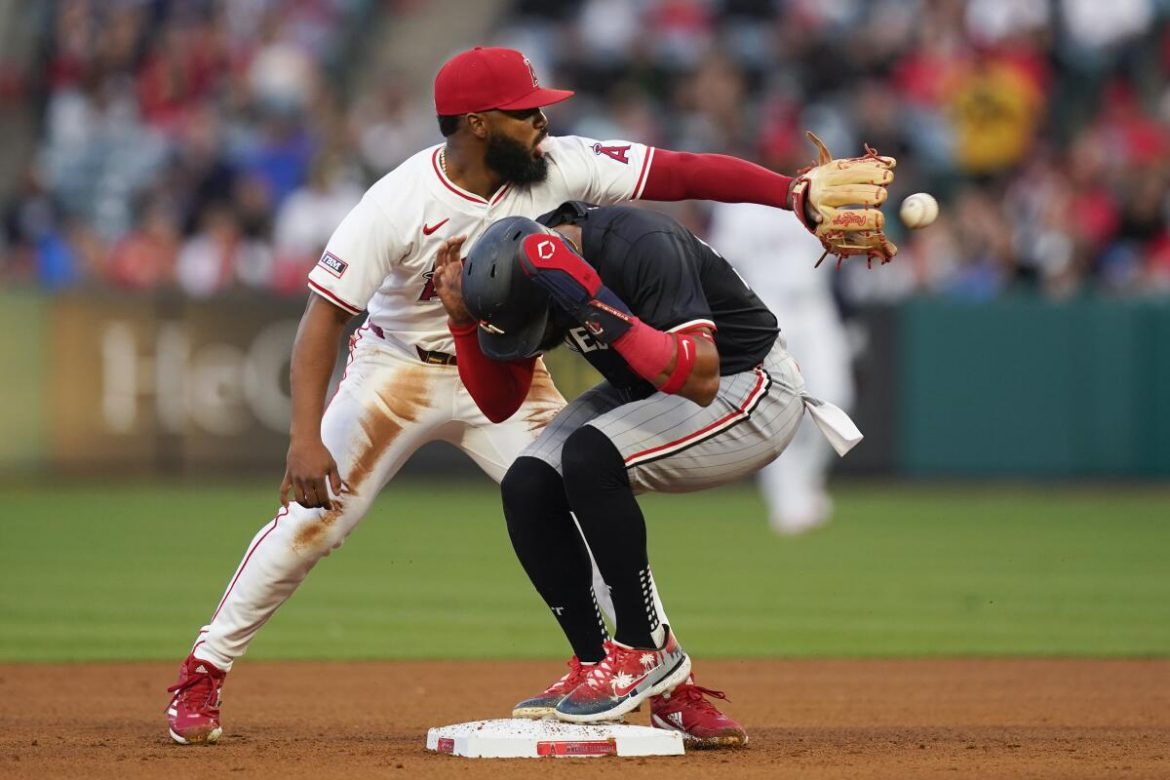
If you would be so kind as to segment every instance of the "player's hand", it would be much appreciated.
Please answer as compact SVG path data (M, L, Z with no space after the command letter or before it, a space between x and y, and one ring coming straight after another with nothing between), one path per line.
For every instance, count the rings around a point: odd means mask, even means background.
M884 234L884 217L880 209L888 194L887 186L893 181L896 161L893 157L881 156L867 145L865 154L857 157L834 159L818 137L809 131L808 136L818 151L818 162L803 170L793 183L789 196L795 215L822 242L826 255L833 254L841 260L852 255L864 255L870 260L877 258L884 264L894 257L898 249Z
M463 266L460 254L461 247L466 240L466 236L459 236L445 240L438 251L434 267L433 281L436 292L445 309L452 324L458 326L467 326L475 321L468 311L463 300L461 284Z
M287 509L289 502L288 491L293 490L293 499L303 507L333 509L334 505L326 486L330 487L334 496L342 495L343 484L334 457L319 439L311 442L291 442L289 448L285 475L280 488L281 505Z

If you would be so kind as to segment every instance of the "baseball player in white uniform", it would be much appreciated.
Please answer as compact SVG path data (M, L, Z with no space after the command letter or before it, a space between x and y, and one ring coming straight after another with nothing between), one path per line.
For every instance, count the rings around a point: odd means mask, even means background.
M291 363L292 415L286 473L280 489L282 508L254 537L220 601L180 669L167 710L170 736L180 744L215 742L221 736L220 693L226 675L260 629L323 556L340 545L365 514L377 494L415 450L429 441L448 441L465 452L490 476L499 482L514 459L565 404L543 365L539 365L522 406L505 424L491 424L461 383L445 312L431 282L437 251L449 237L464 236L469 249L492 221L511 215L537 216L570 199L609 204L632 199L749 201L790 210L794 180L733 157L672 152L631 142L548 136L548 122L541 107L569 98L572 92L542 88L528 60L519 51L476 47L445 62L435 80L436 111L446 143L420 151L374 184L338 227L307 282L311 293L294 342ZM365 310L369 318L351 339L346 371L334 397L325 401L341 335L348 321ZM699 719L714 706L698 695L689 698Z
M777 220L771 209L753 204L718 204L714 205L708 239L743 276L768 307L781 316L788 349L798 362L809 387L821 398L849 411L854 398L849 347L845 329L832 296L832 272L813 265L823 251L820 242L793 220ZM802 425L784 453L759 472L758 481L768 509L771 527L779 534L796 535L825 524L831 518L832 504L826 486L833 451L812 425Z

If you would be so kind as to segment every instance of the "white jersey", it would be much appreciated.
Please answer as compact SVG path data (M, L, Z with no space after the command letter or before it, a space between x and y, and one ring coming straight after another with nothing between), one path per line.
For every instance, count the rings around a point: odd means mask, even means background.
M536 217L571 199L606 205L640 197L653 156L653 147L625 141L599 141L575 136L549 137L542 142L542 150L548 162L548 177L542 182L523 187L505 184L487 200L453 184L439 165L441 144L419 152L375 183L335 230L320 261L309 274L308 287L331 302L355 314L368 309L370 322L383 331L387 340L412 353L417 349L454 353L453 340L447 328L447 316L431 282L436 254L443 240L462 235L469 237L461 250L465 255L492 221L512 215Z

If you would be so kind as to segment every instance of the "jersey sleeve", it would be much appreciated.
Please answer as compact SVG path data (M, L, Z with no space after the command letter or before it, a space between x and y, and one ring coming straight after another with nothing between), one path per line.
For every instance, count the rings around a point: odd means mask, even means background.
M606 205L640 198L653 157L654 148L634 142L619 140L600 141L578 136L564 136L546 139L545 144L552 142L552 154L563 175L567 199Z
M680 332L702 327L716 329L709 304L703 292L698 261L693 247L688 245L679 233L653 232L645 235L631 248L622 267L624 293L623 298L634 314L644 322L660 330Z
M308 288L338 306L354 314L362 312L393 266L407 251L401 240L402 234L378 205L368 195L352 209L334 231L321 258L310 272L308 278Z

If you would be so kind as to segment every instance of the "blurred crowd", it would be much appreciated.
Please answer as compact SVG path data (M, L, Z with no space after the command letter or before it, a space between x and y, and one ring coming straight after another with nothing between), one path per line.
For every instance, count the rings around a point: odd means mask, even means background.
M920 291L980 300L1022 287L1060 298L1090 289L1112 293L1170 295L1170 2L1161 0L589 0L514 0L509 21L496 32L499 40L525 50L551 82L578 90L579 97L555 108L558 128L600 138L632 138L683 150L735 153L787 174L811 163L814 153L803 132L812 128L838 156L859 154L866 143L900 160L890 203L919 190L937 194L944 214L930 229L907 235L889 207L890 233L903 250L894 263L871 275L855 263L842 275L846 294L857 300L898 298ZM701 232L705 208L696 205L686 215Z
M579 96L549 111L555 132L637 140L679 150L732 152L788 174L811 162L814 152L802 133L811 128L840 156L860 153L865 143L900 160L891 203L919 190L937 194L943 214L931 229L908 234L890 215L890 233L903 252L878 274L851 263L840 277L845 295L856 301L898 299L921 291L978 300L1025 288L1058 298L1090 291L1130 295L1170 295L1170 0L511 0L487 42L523 49L547 84L575 89ZM380 73L354 86L355 56L375 14L395 14L398 4L375 0L61 0L44 4L37 27L45 43L19 97L37 103L40 143L4 212L0 280L56 289L85 284L132 290L174 289L202 297L240 286L302 296L305 276L336 224L371 182L420 147L440 140L429 103L431 86ZM700 234L706 230L707 207L691 203L673 210Z
M374 3L370 0L63 0L39 5L27 21L44 39L18 97L37 103L39 145L5 211L0 273L6 284L27 283L54 290L89 284L137 292L176 288L191 296L209 296L240 287L304 294L304 277L337 223L359 199L372 169L384 168L384 144L365 136L355 143L352 123L373 135L396 110L393 89L348 101L347 76Z

